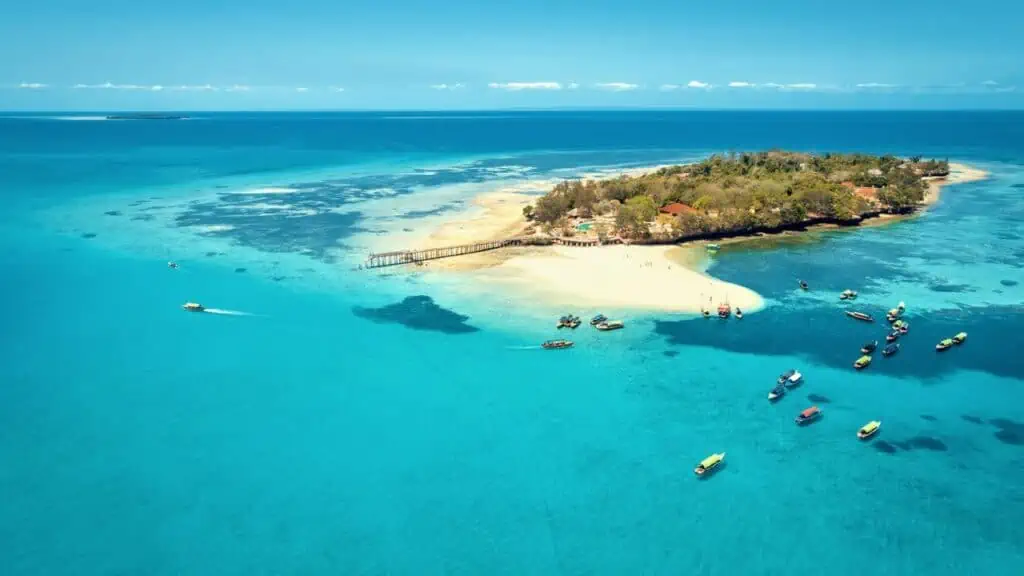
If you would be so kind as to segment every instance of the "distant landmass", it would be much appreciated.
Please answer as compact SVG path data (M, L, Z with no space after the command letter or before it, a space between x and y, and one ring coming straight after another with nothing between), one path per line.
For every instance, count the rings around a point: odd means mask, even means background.
M106 116L106 119L111 120L178 120L187 119L187 116L180 115L158 114L146 114L124 114L110 115Z

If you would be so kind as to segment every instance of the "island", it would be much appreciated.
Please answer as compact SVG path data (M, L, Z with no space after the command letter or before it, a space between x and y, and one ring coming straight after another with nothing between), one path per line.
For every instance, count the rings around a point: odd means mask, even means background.
M573 180L560 182L534 204L522 208L525 219L537 225L524 230L525 236L599 243L622 241L663 244L805 229L822 223L849 227L871 219L912 214L936 199L938 188L951 175L949 161L860 154L814 154L779 151L717 155L692 164L663 167L651 172L602 180Z
M524 181L509 188L476 196L467 211L435 217L437 225L422 233L392 234L382 237L372 258L385 254L399 264L417 264L411 270L468 292L497 294L519 314L536 310L555 317L568 311L580 315L637 311L699 313L725 303L746 313L757 311L765 302L755 291L708 276L710 242L738 242L768 234L799 234L816 227L854 227L871 223L887 223L910 217L936 201L943 186L986 178L986 172L948 161L861 154L814 154L774 150L761 152L714 155L694 163L630 170L618 176L551 181Z
M188 119L188 116L167 114L149 113L138 113L136 114L118 114L105 116L107 120L181 120Z

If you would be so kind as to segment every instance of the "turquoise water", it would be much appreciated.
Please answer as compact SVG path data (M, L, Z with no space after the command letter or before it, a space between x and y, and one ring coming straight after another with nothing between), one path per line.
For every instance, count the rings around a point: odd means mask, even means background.
M9 305L0 337L0 561L4 574L776 574L810 570L832 574L1020 574L1024 569L1024 362L1017 351L1024 295L1024 113L705 113L583 112L446 115L377 114L213 115L186 122L122 123L35 118L0 118L0 265L5 272L0 294ZM927 215L891 226L720 249L709 273L759 291L769 302L764 311L730 322L665 315L627 317L628 329L602 335L581 327L572 351L549 353L531 348L553 335L551 319L505 305L502 295L470 294L405 273L369 274L351 270L373 246L422 233L482 191L563 177L681 160L716 151L773 147L947 156L991 171L991 180L950 187ZM862 342L884 336L884 329L843 318L837 294L846 287L860 291L854 307L876 315L905 299L912 328L900 353L856 374L850 366ZM807 382L773 406L764 399L776 374L798 366ZM707 482L694 480L692 466L713 451L727 451L727 466ZM178 308L186 299L249 315L186 314ZM821 422L797 429L792 417L814 402L826 412ZM871 444L856 441L856 428L876 418L884 429ZM968 343L937 356L934 343L963 329ZM798 277L812 282L808 293L795 289Z

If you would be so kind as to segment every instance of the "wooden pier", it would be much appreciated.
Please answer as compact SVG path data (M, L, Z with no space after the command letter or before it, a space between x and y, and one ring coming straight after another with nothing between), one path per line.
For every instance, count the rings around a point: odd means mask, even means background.
M371 254L363 265L362 269L369 269L408 264L416 264L425 261L458 256L492 250L510 246L519 246L523 241L518 238L500 240L428 249L399 251Z

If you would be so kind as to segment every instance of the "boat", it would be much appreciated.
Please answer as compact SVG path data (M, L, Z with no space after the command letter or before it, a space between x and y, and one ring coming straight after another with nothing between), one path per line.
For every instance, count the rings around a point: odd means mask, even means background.
M858 292L848 289L842 292L839 296L841 300L852 300L857 298Z
M777 380L777 384L785 384L790 378L798 373L798 371L794 369L791 369L784 372L779 376Z
M695 474L699 477L703 477L708 476L722 465L725 457L725 453L717 453L709 456L700 462L694 469Z
M562 349L571 348L574 344L573 342L568 340L561 339L559 340L550 340L542 343L541 347L544 349Z
M717 312L719 317L724 319L729 317L731 313L731 307L727 304L723 303L718 306Z
M895 322L899 319L903 312L897 308L887 311L886 317L889 322Z
M967 332L960 332L952 338L953 342L958 345L962 344L966 340L967 336Z
M710 317L710 313L707 309L704 309L703 311L702 309L702 313L705 318L709 318Z
M783 384L779 384L771 390L768 394L768 401L775 401L779 399L785 395L787 391L787 387Z
M948 349L953 346L954 342L952 338L948 338L941 341L936 346L936 351L944 351Z
M864 355L854 362L854 367L859 370L867 367L871 363L872 357L868 355Z
M901 314L904 312L906 307L904 302L900 301L898 304L897 308Z
M878 341L872 341L865 344L861 349L861 354L869 354L876 350L878 345Z
M881 421L871 421L860 428L857 433L857 437L862 440L868 439L874 436L880 429Z
M559 329L563 328L567 328L574 329L578 327L581 322L580 318L572 315L568 315L560 318L556 326Z
M808 290L808 285L806 281L800 280L799 283L800 288L803 290Z
M607 317L602 314L598 314L589 321L592 326L596 326L608 320Z
M200 312L206 310L201 304L193 302L187 302L181 306L185 311Z
M735 315L737 319L742 319L743 315L742 311L738 308L737 308L735 312Z
M896 340L900 337L902 333L898 330L894 330L886 336L886 341L890 343L894 342Z
M715 252L719 250L720 249L720 245L719 244L711 243L706 246L707 251Z
M822 414L820 409L816 406L809 407L803 411L795 418L795 422L799 425L803 425L818 419Z
M793 388L800 385L803 379L802 374L798 371L794 370L793 373L782 383L787 387Z
M899 331L901 335L905 335L908 332L909 328L909 323L905 322L904 322L899 326L898 331Z
M179 266L176 262L172 261L169 261L167 264L168 268L174 269L178 269L180 267Z
M595 326L597 330L606 331L610 331L620 329L624 327L624 322L617 320L613 320L611 321L607 321L600 323Z
M869 322L874 322L873 317L865 313L853 311L846 311L845 314L850 317L859 320Z
M886 357L890 356L898 352L901 346L897 343L893 343L895 344L890 344L885 347L882 351L882 355Z

